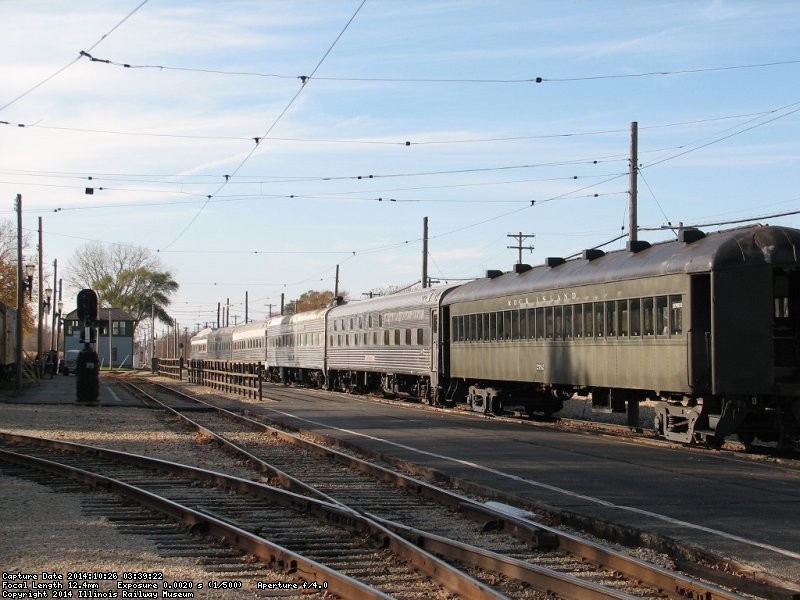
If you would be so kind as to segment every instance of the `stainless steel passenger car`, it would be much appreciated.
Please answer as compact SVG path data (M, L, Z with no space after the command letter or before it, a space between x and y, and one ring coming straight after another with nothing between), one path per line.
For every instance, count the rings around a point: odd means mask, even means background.
M668 438L687 442L700 438L715 442L736 431L744 441L784 439L798 434L800 415L800 358L798 336L800 322L800 230L756 226L705 235L697 230L683 230L677 241L655 244L632 242L626 250L607 253L590 249L578 260L549 259L545 265L534 268L518 265L513 273L492 272L449 293L442 303L449 314L450 341L447 358L451 400L463 399L480 410L499 410L503 405L524 404L530 409L546 398L553 399L543 412L559 409L561 399L578 390L591 391L594 403L618 410L637 407L640 400L660 397L655 427Z
M327 319L327 367L330 387L354 392L375 389L394 395L409 395L425 400L436 400L436 390L439 385L440 309L442 299L453 286L448 286L396 294L350 303L330 309Z
M205 328L193 336L190 341L190 358L196 360L204 360L209 358L209 336L213 333L213 328Z
M263 320L251 322L237 326L233 330L231 336L231 360L243 362L258 362L265 363L267 350L267 322Z
M274 381L307 383L319 387L324 386L326 381L325 370L325 318L330 308L304 312L289 316L278 316L267 320L267 361L269 378Z

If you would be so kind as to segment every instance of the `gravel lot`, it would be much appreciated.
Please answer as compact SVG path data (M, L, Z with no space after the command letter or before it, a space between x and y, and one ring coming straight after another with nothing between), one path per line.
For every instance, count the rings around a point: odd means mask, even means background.
M219 574L208 571L193 558L179 557L162 558L155 544L147 536L120 534L105 517L87 516L82 509L82 494L61 491L9 475L0 470L0 513L3 517L3 534L0 538L0 564L5 573L35 573L54 572L62 574L66 582L67 572L115 572L121 579L124 572L163 572L165 580L201 582L220 578ZM132 452L175 458L175 450L183 434L167 430L155 411L133 408L103 407L91 408L68 405L31 405L0 403L0 431L79 442ZM255 581L250 581L240 590L213 591L193 589L195 598L235 599L261 597L279 597L274 594L257 591ZM211 469L215 468L215 460L195 450L185 452L182 462ZM266 582L288 581L286 575L265 571L260 580Z

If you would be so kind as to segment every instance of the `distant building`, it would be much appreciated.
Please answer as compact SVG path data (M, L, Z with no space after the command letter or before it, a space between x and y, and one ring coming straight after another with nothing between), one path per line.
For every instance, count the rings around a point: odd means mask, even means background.
M133 339L135 320L133 316L123 310L114 308L99 308L98 313L98 319L99 327L97 331L95 349L100 359L101 367L117 367L123 366L131 368L132 364L134 344ZM80 343L81 333L81 326L75 309L64 318L64 354L69 350L81 350L84 346Z

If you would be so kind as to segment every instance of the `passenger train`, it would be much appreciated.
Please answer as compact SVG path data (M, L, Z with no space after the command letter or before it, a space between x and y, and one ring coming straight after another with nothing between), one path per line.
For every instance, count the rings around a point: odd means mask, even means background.
M617 251L587 250L577 259L549 258L541 266L516 265L511 272L488 271L484 277L466 283L391 295L225 328L203 330L193 337L191 358L261 362L270 379L352 392L378 391L388 395L405 395L438 405L464 403L473 410L498 414L512 407L550 415L558 411L573 393L591 394L593 404L609 410L635 410L643 400L655 401L655 428L665 438L681 442L718 444L734 433L747 444L756 439L790 445L800 436L800 230L758 225L710 233L691 228L681 229L676 240L652 244L638 240Z

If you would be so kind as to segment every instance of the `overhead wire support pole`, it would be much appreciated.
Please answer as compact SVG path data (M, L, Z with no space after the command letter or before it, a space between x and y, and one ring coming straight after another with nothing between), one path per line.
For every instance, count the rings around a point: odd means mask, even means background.
M629 204L629 242L636 242L638 239L638 218L637 213L638 191L638 122L633 121L631 125L630 152L630 164L629 175L630 179Z
M16 338L16 351L15 355L16 367L16 390L21 392L22 386L23 335L23 314L24 296L23 277L22 254L22 195L17 193L16 200L17 222L17 315Z
M422 287L425 288L429 287L428 276L428 217L424 217L423 222L423 238L422 261Z
M518 249L518 260L517 264L522 264L522 250L525 249L532 251L534 250L534 245L527 246L523 246L523 240L535 237L535 234L524 234L520 232L517 234L507 234L507 237L516 239L518 243L516 246L507 246L507 248L512 249Z

